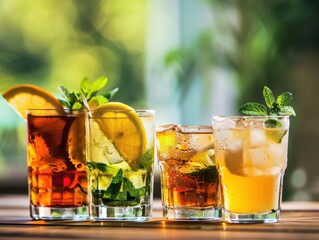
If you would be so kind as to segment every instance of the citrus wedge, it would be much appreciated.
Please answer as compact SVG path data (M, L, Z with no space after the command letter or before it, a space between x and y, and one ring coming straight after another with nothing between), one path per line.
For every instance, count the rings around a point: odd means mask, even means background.
M279 128L278 129L274 128L272 129L267 129L265 133L267 138L268 139L278 144L280 144L281 143L284 136L286 135L287 131L288 130Z
M129 106L122 103L115 102L111 102L105 104L98 107L92 111L92 116L95 121L99 124L101 130L108 140L110 140L120 154L130 166L134 170L136 170L140 164L144 152L145 152L147 141L145 129L143 123L134 109Z
M19 85L11 88L4 92L3 96L10 105L19 115L26 119L26 110L31 109L57 109L63 111L63 106L56 97L55 97L50 93L45 90L33 85L25 84Z

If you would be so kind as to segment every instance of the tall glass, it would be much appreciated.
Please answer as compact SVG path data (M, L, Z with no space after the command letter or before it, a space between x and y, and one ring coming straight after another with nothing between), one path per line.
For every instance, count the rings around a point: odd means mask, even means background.
M29 110L27 113L27 134L28 180L31 217L36 220L41 219L47 220L64 219L83 220L88 218L87 183L85 147L85 121L86 117L84 112L75 112L71 113L58 111L53 109Z
M280 215L280 210L282 195L282 185L283 177L287 164L288 135L289 127L289 117L221 117L215 116L213 120L216 162L221 178L224 218L226 222L241 223L268 222L278 222Z
M219 204L219 176L215 164L213 140L213 131L211 126L191 126L169 125L156 127L157 143L157 150L161 172L161 188L163 212L164 219L171 220L221 220L221 208Z
M93 110L88 117L89 121L88 132L88 168L89 188L90 210L90 217L92 221L122 220L133 221L143 221L151 218L152 211L153 191L154 142L155 126L154 128L155 111L151 110L140 110L136 111L132 110L112 110L111 113L105 112L95 113Z

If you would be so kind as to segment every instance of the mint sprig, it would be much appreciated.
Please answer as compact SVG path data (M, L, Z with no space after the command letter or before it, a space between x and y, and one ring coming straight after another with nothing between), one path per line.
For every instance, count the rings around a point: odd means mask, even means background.
M119 89L117 87L109 92L99 93L107 84L107 77L100 77L91 84L88 78L84 78L81 82L79 91L71 91L66 87L62 85L58 85L58 89L62 96L59 100L65 107L71 110L78 110L83 108L86 102L90 104L90 101L95 101L97 105L101 105L109 102L111 99Z
M239 110L242 113L246 115L255 116L292 116L290 115L296 116L296 114L292 106L289 105L292 99L292 94L289 92L285 92L279 95L276 99L273 93L270 88L264 86L263 91L263 95L266 105L254 102L249 102L242 105Z

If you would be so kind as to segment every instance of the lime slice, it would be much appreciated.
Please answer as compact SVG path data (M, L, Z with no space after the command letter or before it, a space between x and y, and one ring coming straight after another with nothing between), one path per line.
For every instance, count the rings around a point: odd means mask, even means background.
M268 139L275 143L279 144L281 143L284 136L286 135L287 131L286 129L276 128L272 128L274 129L267 129L265 133L265 134L267 138Z
M209 149L207 150L198 152L190 158L190 160L184 165L179 168L179 172L184 174L188 174L194 172L196 172L207 167L215 165L215 161L214 157L215 153L213 149Z
M145 174L146 176L146 171L144 170L139 170L135 172L133 171L129 171L127 177L130 182L132 182L133 185L135 189L139 189L145 186L146 184L146 179Z
M194 155L191 157L190 161L195 163L195 162L203 165L203 167L212 166L210 165L215 165L215 153L214 149L209 149L207 150L198 152Z

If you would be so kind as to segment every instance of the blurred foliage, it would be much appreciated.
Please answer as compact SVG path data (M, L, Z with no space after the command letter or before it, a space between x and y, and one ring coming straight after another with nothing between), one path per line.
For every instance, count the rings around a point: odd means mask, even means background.
M143 79L145 34L146 0L133 1L127 0L114 1L108 0L95 0L94 2L82 0L67 1L57 0L34 1L30 0L21 1L17 0L0 1L0 60L0 91L4 91L8 87L22 83L30 83L38 85L57 93L57 84L61 83L75 89L85 76L93 80L100 76L105 75L110 79L109 88L120 87L117 98L132 105L137 104L143 99Z
M13 86L24 83L34 84L46 89L58 96L58 84L62 84L72 89L78 89L81 80L86 77L92 81L101 76L107 76L109 80L106 91L116 87L120 89L112 101L124 102L134 107L144 107L144 70L145 32L147 0L141 0L96 0L92 1L78 0L69 1L59 0L46 0L42 1L24 0L0 0L0 93ZM25 126L23 121L8 107L4 100L0 99L0 109L1 113L0 126L0 179L5 179L0 185L10 184L15 182L7 179L13 175L26 176Z
M232 73L237 81L237 87L239 94L238 106L249 100L262 101L261 89L265 85L269 85L275 92L284 90L291 91L292 87L289 83L289 71L298 55L319 48L319 23L317 19L319 8L319 2L308 0L225 0L221 1L215 0L206 0L206 5L211 9L212 15L211 24L203 29L191 46L182 46L169 52L164 60L167 67L174 69L178 77L180 85L185 93L195 77L193 76L200 74L204 80L207 70L218 67L225 69Z
M319 23L318 19L319 7L319 1L305 0L210 0L206 0L205 4L210 10L212 19L207 26L203 27L195 40L190 46L183 45L176 49L172 49L165 57L164 62L168 68L173 69L178 77L179 84L182 90L181 96L185 96L196 76L206 82L213 81L209 72L219 68L225 70L235 79L238 99L234 103L237 110L242 103L250 101L263 102L262 93L263 86L269 86L277 94L283 91L289 91L293 93L294 97L292 104L296 110L297 116L301 116L305 113L299 106L297 86L293 80L292 71L302 56L309 53L318 53L319 43ZM290 131L289 166L285 175L284 200L290 199L293 191L290 181L292 173L298 164L298 154L302 156L296 149L297 128L295 124L299 119L292 118Z

